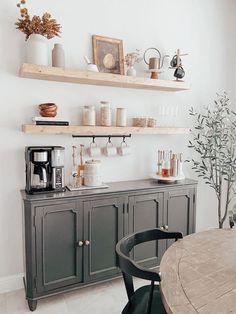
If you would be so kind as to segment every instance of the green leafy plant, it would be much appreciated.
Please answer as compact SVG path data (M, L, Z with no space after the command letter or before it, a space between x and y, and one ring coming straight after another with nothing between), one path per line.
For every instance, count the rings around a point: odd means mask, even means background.
M193 108L190 109L190 114L194 119L194 128L191 132L194 140L189 141L189 147L196 152L196 159L192 158L192 168L209 186L215 190L218 203L218 218L219 228L222 228L227 215L230 204L235 194L236 172L236 152L235 148L236 144L236 114L230 107L230 100L226 92L221 95L217 94L217 98L212 107L205 108L204 113L198 113L193 110Z

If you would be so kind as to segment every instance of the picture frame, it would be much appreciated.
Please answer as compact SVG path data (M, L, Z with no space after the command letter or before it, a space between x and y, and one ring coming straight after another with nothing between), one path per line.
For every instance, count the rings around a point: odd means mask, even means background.
M93 54L93 63L97 65L99 72L106 73L110 73L124 75L124 59L123 44L123 40L102 36L94 35L92 36Z

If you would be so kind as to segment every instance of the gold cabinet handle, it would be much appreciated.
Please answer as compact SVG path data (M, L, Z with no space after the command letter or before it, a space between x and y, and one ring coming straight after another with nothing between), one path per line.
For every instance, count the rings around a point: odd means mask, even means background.
M163 230L164 230L164 226L162 226L158 229Z
M79 247L82 247L84 245L83 241L79 241L78 244Z
M169 228L168 225L165 225L164 228L166 230L170 229Z
M86 246L90 245L90 241L89 240L85 240L84 243Z

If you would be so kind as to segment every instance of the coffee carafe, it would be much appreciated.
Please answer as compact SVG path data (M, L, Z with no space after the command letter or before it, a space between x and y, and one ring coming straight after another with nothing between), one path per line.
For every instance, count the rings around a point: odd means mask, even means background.
M52 192L60 192L65 191L64 176L64 147L58 146L49 146L39 147L36 146L32 147L26 147L25 150L26 172L26 185L25 189L27 193L32 194Z

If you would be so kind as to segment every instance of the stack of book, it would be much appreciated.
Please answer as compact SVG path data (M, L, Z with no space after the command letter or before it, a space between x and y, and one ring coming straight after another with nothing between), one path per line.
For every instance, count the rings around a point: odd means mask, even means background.
M62 126L67 126L69 125L69 121L64 119L55 118L49 117L34 117L32 118L33 124L38 125L50 125L57 126L55 125Z

